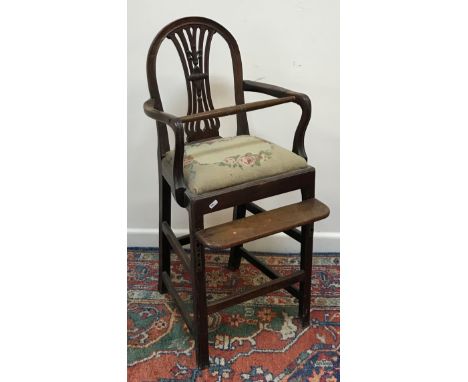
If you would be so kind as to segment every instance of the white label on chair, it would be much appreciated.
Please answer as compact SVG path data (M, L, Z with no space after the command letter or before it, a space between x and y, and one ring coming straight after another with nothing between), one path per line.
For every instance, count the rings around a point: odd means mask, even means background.
M219 201L215 200L209 204L209 208L212 209L219 203L217 202Z

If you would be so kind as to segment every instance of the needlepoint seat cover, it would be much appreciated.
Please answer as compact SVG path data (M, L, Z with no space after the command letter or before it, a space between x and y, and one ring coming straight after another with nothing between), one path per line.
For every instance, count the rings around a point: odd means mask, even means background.
M199 142L187 143L185 146L183 167L185 182L192 193L199 194L247 182L306 167L307 163L305 159L286 149L275 144L254 136L243 135L233 137L219 138ZM162 160L171 168L175 152L171 149Z

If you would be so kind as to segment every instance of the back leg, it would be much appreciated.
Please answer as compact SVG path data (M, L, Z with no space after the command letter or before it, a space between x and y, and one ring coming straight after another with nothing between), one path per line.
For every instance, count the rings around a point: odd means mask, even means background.
M239 249L242 245L231 248L230 253L228 264L228 268L233 271L238 269L240 267L241 259L241 255ZM233 220L238 220L236 219L244 218L246 214L246 209L244 205L239 205L241 206L235 206L233 212Z

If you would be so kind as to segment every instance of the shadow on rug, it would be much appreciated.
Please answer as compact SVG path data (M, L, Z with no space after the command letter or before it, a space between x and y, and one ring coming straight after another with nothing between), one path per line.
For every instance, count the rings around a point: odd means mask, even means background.
M339 382L339 254L314 254L313 265L311 326L303 330L297 316L297 300L283 290L235 306L209 316L209 347L211 365L209 369L201 371L196 367L193 341L182 319L169 295L160 295L157 291L158 268L157 251L150 249L128 249L128 382L183 381L254 381ZM226 269L228 253L206 253L207 285L207 298L212 300L228 295L250 286L261 284L269 279L243 260L240 270L233 272ZM288 274L298 269L299 259L298 255L267 254L261 259L280 274ZM172 279L182 298L190 304L191 290L189 279L177 257L172 255Z

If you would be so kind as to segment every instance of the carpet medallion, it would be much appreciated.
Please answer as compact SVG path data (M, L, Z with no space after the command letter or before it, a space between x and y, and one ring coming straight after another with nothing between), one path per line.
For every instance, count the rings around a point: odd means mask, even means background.
M209 347L211 366L203 372L196 367L193 340L169 295L160 295L157 291L158 267L157 259L158 255L155 250L130 248L128 252L128 382L209 381L249 381L339 382L339 349L340 345L339 308L339 254L314 254L313 264L311 326L303 329L297 317L297 300L282 290L209 315ZM214 300L270 280L243 259L240 270L233 272L226 269L228 253L206 253L207 299ZM288 255L269 254L258 256L267 264L279 273L285 275L299 269L299 255ZM180 295L190 306L191 300L191 287L188 275L176 256L172 255L171 277Z

